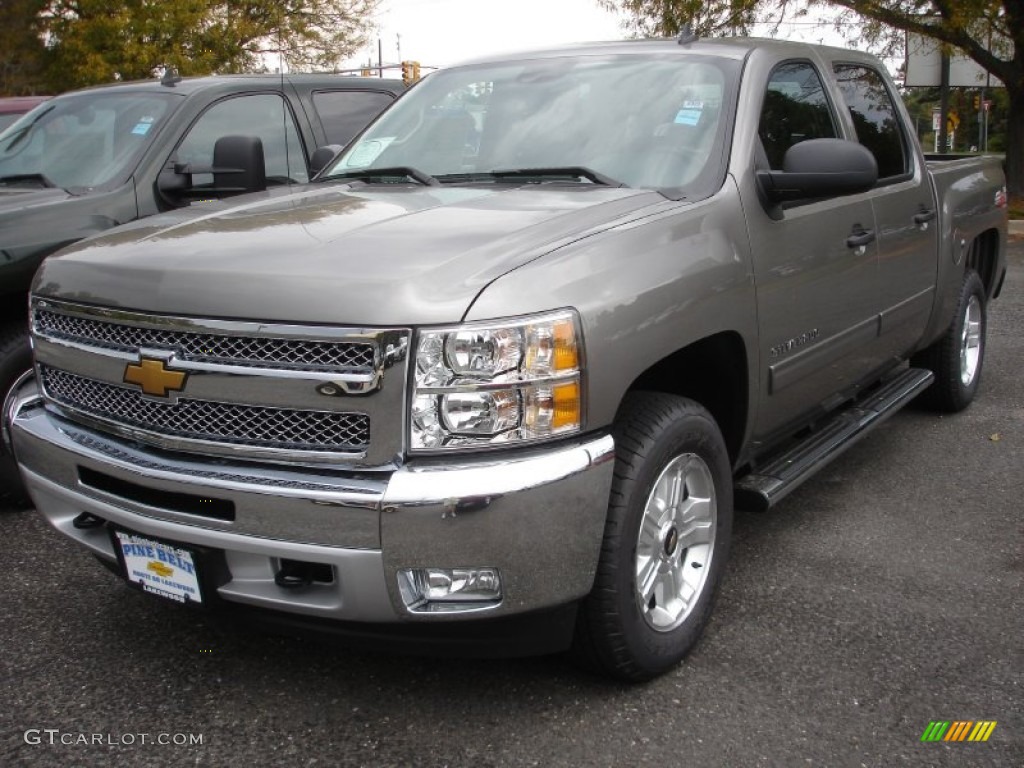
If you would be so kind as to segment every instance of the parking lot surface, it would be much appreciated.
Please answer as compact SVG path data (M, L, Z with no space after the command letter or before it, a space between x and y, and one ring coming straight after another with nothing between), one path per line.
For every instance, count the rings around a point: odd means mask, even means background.
M610 684L576 669L563 658L491 661L440 660L354 651L336 643L278 636L215 621L127 588L86 554L53 531L32 511L0 510L3 575L0 636L0 765L65 766L269 765L376 766L756 766L1023 765L1024 759L1024 268L1024 240L1010 249L1010 272L1001 298L990 307L987 352L980 396L967 412L950 417L906 409L768 513L738 515L730 565L712 622L700 645L676 671L641 687ZM926 726L935 721L997 721L988 742L920 742Z

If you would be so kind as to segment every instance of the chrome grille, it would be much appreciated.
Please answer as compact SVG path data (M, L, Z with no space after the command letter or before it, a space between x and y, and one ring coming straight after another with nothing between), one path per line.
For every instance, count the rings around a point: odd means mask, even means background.
M136 391L86 378L40 364L39 373L44 393L57 404L90 416L156 433L196 440L311 451L363 451L370 444L369 417L362 413L306 410L235 404L181 398L173 403L163 403L146 398Z
M368 372L374 367L374 345L366 343L313 340L192 332L132 326L38 309L34 313L34 325L36 332L46 336L114 350L136 352L141 348L174 350L184 360L247 366L286 368L290 370Z

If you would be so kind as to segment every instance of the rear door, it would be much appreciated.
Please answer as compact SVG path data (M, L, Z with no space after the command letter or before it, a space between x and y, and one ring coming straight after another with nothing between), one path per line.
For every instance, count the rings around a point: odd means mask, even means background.
M818 411L836 405L841 395L873 368L877 322L877 249L872 237L874 225L870 195L862 194L787 204L772 215L760 199L744 200L752 248L760 330L761 402L755 428L755 438L767 441ZM761 151L758 166L781 170L786 149L803 140L842 137L837 111L824 84L826 76L811 60L790 60L774 66L764 86L758 133Z
M312 93L312 102L329 144L345 146L395 99L395 94L388 91L332 89L334 90L317 90Z
M869 64L837 61L832 64L837 85L845 103L850 134L874 154L879 167L879 180L872 197L878 247L879 352L890 360L902 357L922 337L934 300L938 249L936 208L932 187L922 160L906 130L906 122L897 105L898 101L881 73Z

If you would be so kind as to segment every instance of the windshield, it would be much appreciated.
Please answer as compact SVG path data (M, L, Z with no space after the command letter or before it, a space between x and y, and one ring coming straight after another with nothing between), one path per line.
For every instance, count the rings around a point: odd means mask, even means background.
M634 55L611 56L571 56L443 70L426 78L388 110L347 150L321 178L377 168L413 168L442 182L479 181L500 170L582 168L593 172L590 183L614 181L633 187L657 188L693 186L724 175L722 155L731 109L731 84L737 80L737 62L702 56Z
M30 181L35 178L42 185L51 185L81 192L111 184L127 177L142 152L181 97L172 94L150 93L107 93L92 91L59 98L41 104L0 133L0 183L11 180Z

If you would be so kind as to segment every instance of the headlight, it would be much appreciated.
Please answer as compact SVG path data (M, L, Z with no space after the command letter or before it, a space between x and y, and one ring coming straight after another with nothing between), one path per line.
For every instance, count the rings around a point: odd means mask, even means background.
M581 383L581 342L578 319L574 311L565 311L513 320L468 324L457 327L419 330L417 337L410 424L410 445L413 450L457 449L492 444L519 443L579 432L582 422Z

